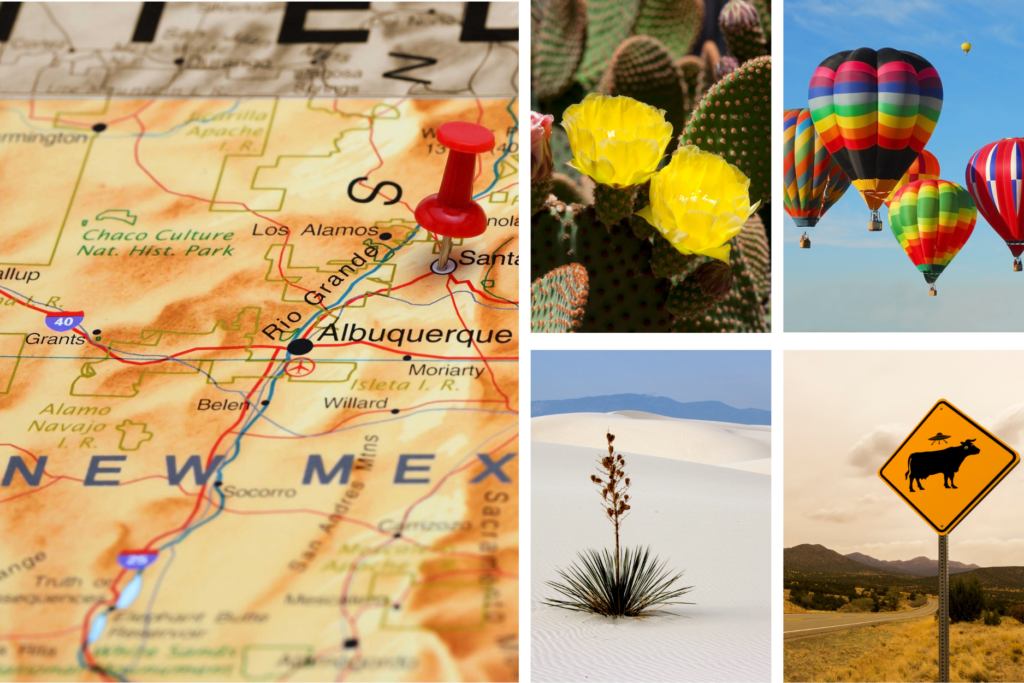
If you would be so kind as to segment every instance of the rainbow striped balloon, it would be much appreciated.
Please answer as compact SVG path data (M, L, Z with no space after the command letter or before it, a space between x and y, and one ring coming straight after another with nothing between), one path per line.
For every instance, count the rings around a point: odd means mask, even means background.
M902 247L928 283L933 283L962 248L972 233L976 222L977 209L974 201L964 188L953 182L936 179L914 181L899 189L891 200L889 218L892 231Z
M877 211L922 150L933 132L942 108L943 90L938 73L928 61L913 53L887 48L876 51L868 47L835 54L823 61L813 74L809 87L809 105L815 126L826 147L860 192L871 210Z
M896 187L887 199L885 203L889 207L892 198L899 189L906 184L920 180L931 180L938 179L941 173L939 162L936 157L926 150L922 150L918 157L905 174L900 179Z
M809 109L784 110L784 180L785 184L784 203L785 210L799 227L814 227L830 206L838 200L850 185L850 180L832 158L815 129Z
M976 202L980 213L1006 243L1015 258L1019 258L1024 250L1024 214L1021 210L1022 181L1024 177L1022 170L1024 138L1007 138L984 146L971 157L966 169L967 188Z

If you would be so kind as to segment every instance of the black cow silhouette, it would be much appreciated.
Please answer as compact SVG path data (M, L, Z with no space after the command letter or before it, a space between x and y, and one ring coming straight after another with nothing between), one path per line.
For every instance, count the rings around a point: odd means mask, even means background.
M975 439L969 439L956 446L937 451L913 453L908 457L908 470L904 478L910 480L910 492L914 492L914 481L917 480L918 490L924 490L921 480L938 473L942 473L944 478L944 488L956 489L954 478L965 458L970 455L979 454L980 450L974 444Z

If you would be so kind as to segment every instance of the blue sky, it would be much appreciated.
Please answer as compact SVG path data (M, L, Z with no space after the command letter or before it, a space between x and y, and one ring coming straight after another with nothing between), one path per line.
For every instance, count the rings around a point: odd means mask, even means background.
M985 144L1005 137L1024 136L1024 94L1017 72L1024 55L1024 3L1019 0L786 0L784 13L784 108L806 107L808 80L819 63L836 52L861 47L889 47L919 53L936 67L944 85L944 105L936 129L926 148L938 157L942 178L964 185L965 167L971 155ZM927 284L892 235L883 206L883 232L868 233L869 209L853 186L811 231L812 249L800 250L797 244L802 231L784 216L785 331L1024 331L1024 312L1020 305L1024 273L1013 273L1011 252L980 214L972 237L937 281L938 297L927 297ZM973 50L966 57L959 46L970 41Z
M533 351L531 357L531 400L553 400L627 393L648 394L667 397L682 402L717 400L736 408L771 409L770 351Z

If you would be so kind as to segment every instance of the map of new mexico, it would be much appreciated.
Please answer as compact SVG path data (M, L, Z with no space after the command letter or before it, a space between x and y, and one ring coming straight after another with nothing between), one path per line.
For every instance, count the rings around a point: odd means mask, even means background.
M517 99L268 99L7 101L0 108L0 205L4 223L0 265L0 677L23 680L516 680L518 676L518 160ZM495 133L496 149L480 157L473 193L488 214L488 232L452 248L457 267L449 276L432 273L439 239L416 225L412 209L437 190L447 154L435 131L450 119L479 123Z

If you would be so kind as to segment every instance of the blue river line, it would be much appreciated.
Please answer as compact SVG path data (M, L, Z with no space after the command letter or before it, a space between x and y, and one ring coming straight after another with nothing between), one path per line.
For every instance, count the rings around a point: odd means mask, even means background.
M241 440L257 421L262 418L268 406L261 405L239 431L231 447L231 456L220 465L216 472L216 482L222 482L224 468L239 457L241 449ZM218 486L212 489L218 494L219 502L216 510L208 517L199 521L183 531L181 535L159 547L161 552L182 542L196 530L210 523L220 515L226 503L226 497ZM375 273L417 234L421 226L417 225L404 240L382 259L378 265L354 280L340 297L328 309L341 304L359 282ZM517 99L513 97L506 109L514 122L505 151L496 161L493 167L494 178L489 186L473 198L479 198L489 193L497 185L499 166L510 153L518 127L518 121L512 108ZM107 620L107 612L102 612L95 619L90 628L86 644L90 644L101 636ZM278 372L269 378L267 384L269 390L266 401L272 400L276 387L276 381L283 376L284 368L292 356L287 350ZM318 311L296 331L294 338L299 338L320 317ZM122 595L135 580L141 593L141 570L123 590ZM79 661L84 666L84 660L80 650ZM263 389L259 391L262 403ZM127 680L111 672L121 680Z

